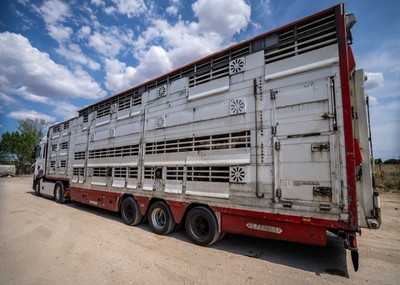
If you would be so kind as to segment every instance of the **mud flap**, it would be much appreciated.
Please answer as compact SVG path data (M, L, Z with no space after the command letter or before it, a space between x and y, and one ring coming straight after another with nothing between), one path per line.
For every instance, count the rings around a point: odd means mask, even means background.
M351 250L351 257L353 265L355 272L357 272L359 267L359 254L357 250Z

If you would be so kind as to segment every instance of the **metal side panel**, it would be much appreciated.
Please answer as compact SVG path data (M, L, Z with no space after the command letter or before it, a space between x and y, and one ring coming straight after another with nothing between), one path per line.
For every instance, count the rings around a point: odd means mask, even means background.
M41 194L47 195L53 197L54 195L54 189L55 183L53 182L44 182L42 183L41 184Z
M186 191L185 193L190 196L199 196L206 197L221 198L225 198L225 199L229 198L229 183L207 182L206 183L207 187L205 187L205 182L187 181L186 184Z
M201 99L208 96L220 93L221 92L229 90L229 76L228 76L221 78L211 81L207 83L196 86L189 88L188 96L188 100L191 101Z
M265 81L272 80L306 72L322 68L330 67L336 65L339 61L338 53L338 49L336 44L313 51L309 52L293 57L286 59L281 60L265 65Z

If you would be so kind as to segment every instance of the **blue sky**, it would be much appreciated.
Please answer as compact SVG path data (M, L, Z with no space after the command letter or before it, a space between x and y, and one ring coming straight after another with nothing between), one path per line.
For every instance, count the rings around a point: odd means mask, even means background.
M337 1L297 0L199 0L195 1L171 0L154 1L140 0L47 0L43 1L19 0L2 0L0 12L0 133L17 129L18 121L27 118L44 118L49 125L76 116L76 110L129 88L210 53L335 5ZM345 1L345 13L354 13L358 21L353 30L353 48L358 68L363 68L367 74L366 91L370 97L374 154L384 159L400 157L400 16L400 1Z

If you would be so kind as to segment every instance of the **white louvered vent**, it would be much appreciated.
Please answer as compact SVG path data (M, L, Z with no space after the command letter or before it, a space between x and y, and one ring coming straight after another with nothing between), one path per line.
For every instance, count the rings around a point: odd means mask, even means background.
M245 57L241 57L230 61L229 66L229 74L231 75L239 73L245 71Z
M112 104L110 108L110 113L115 113L117 110L117 104L115 103L116 104Z
M230 115L234 115L241 114L246 112L246 103L244 99L242 98L237 98L239 99L230 100L229 108L230 112Z
M110 137L115 137L116 131L116 130L117 129L113 128L109 130L110 134Z
M162 180L160 179L155 179L154 183L153 184L153 190L158 191L162 191Z
M242 166L232 166L234 167L230 167L230 175L229 173L230 182L237 183L245 183L246 181L246 168Z
M167 94L167 87L164 83L164 85L158 87L157 92L157 96L158 98L163 97L165 97Z
M164 115L162 116L160 116L156 118L156 128L164 128L166 125L166 116Z

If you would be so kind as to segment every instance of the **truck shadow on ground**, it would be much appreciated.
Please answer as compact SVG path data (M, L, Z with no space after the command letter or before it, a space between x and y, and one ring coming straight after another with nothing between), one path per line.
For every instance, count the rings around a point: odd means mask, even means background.
M347 255L343 245L343 241L328 233L328 242L326 247L307 245L245 236L229 234L222 239L211 246L211 248L239 255L266 261L272 263L299 269L304 271L313 272L317 275L327 274L332 275L336 275L348 278L349 276L347 266ZM66 203L65 206L69 207L107 219L123 223L119 213L113 212L83 204L75 203ZM180 228L167 236L184 242L191 243L186 236L184 228ZM147 232L152 232L146 221L136 227ZM35 192L27 192L33 195Z
M327 247L323 247L308 245L272 240L268 240L259 238L236 235L227 235L224 239L213 245L214 248L246 256L250 258L255 258L269 262L303 270L313 272L317 275L325 274L336 275L349 278L347 269L346 252L342 241L337 238L332 236L328 236L328 242Z

